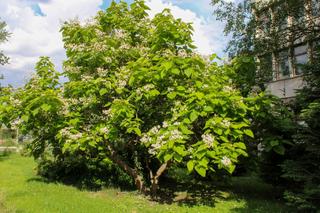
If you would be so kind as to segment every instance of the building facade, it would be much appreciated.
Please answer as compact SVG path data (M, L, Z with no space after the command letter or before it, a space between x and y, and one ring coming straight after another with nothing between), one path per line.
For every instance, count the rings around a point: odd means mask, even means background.
M256 33L257 59L260 63L260 69L271 70L272 76L267 84L267 89L273 94L284 99L289 99L294 97L297 89L301 88L304 84L302 74L302 65L312 60L315 46L320 45L320 0L255 0L256 6L253 11L256 19Z

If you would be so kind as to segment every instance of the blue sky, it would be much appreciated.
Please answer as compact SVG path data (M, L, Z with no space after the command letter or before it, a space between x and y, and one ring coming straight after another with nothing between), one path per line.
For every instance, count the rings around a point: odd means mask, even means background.
M8 42L0 45L0 49L4 51L10 58L10 64L4 66L0 66L0 73L5 75L5 79L1 81L2 85L12 84L14 86L21 86L31 77L34 71L34 66L39 57L44 55L51 57L58 70L62 71L62 62L66 58L59 30L63 21L78 17L80 21L84 21L95 15L99 10L107 8L112 0L0 0L0 18L8 24L7 28L12 34ZM212 14L214 9L210 4L210 0L147 0L147 5L151 8L150 17L166 8L170 8L174 16L188 22L192 22L194 27L194 40L199 52L204 55L216 53L221 56L224 56L223 50L227 42L227 38L223 36L223 24L215 20ZM126 0L130 3L134 0Z

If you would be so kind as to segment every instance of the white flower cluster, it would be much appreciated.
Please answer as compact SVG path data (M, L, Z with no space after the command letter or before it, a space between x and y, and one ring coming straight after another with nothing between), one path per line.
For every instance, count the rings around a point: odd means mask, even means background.
M63 138L69 138L71 134L70 129L72 128L68 127L66 127L64 128L59 131Z
M150 129L148 134L144 134L140 141L145 144L148 144L152 142L152 136L156 138L155 142L151 144L148 151L151 155L155 155L159 152L160 148L164 146L168 141L183 139L184 138L182 133L179 130L175 129L171 131L167 131L164 133L159 135L160 127L161 129L160 125L158 125ZM165 126L167 125L166 123Z
M102 114L108 117L112 117L113 113L111 108L107 109L109 110L102 110Z
M209 133L205 133L207 134L204 134L201 136L203 141L204 141L204 142L208 147L212 147L214 143L215 139L215 137L211 134Z
M169 126L168 122L164 121L162 124L162 126L163 128L167 128Z
M262 143L259 143L257 146L257 150L260 152L264 151L265 147Z
M75 74L81 73L80 72L80 70L81 68L77 66L65 65L64 64L63 69L66 73Z
M85 44L66 44L65 47L66 49L70 49L71 51L80 52L85 50L86 48Z
M109 134L110 130L106 127L103 127L99 129L99 131L101 134L105 134L105 135Z
M127 33L124 31L120 29L118 29L114 31L114 36L118 38L119 39L125 39L123 38L127 37Z
M22 102L18 99L12 98L14 97L10 97L10 99L11 103L15 106L17 106L21 105Z
M188 54L186 50L184 49L179 49L178 52L178 56L180 57L184 57L184 58L188 56Z
M10 123L13 129L16 129L22 122L22 120L21 119L17 119L15 120Z
M183 135L179 130L175 129L176 130L171 131L171 136L170 134L169 140L176 140L183 139Z
M91 46L90 50L93 51L98 52L102 52L108 50L108 47L105 43L101 42L96 42Z
M83 134L82 136L82 133L78 133L74 134L70 134L69 136L69 140L70 139L74 141L79 140L81 137L82 139Z
M232 162L231 161L228 157L224 156L221 160L221 163L225 166L227 167L231 165Z
M156 134L158 133L160 129L160 125L156 125L158 126L155 126L149 131L150 133L155 135Z
M146 134L144 134L142 138L140 140L142 143L147 144L151 142L152 138Z
M226 120L224 119L221 123L224 127L229 128L231 124L232 123L228 120Z
M104 37L106 34L106 33L98 29L95 29L95 31L96 35L100 38Z
M230 86L224 86L223 89L224 92L233 92L234 90L234 88Z
M148 84L142 87L143 88L138 88L136 91L137 95L140 96L144 93L147 92L148 92L156 87L152 84Z
M100 67L98 68L96 69L98 70L96 70L99 77L105 77L107 74L108 72L109 71Z
M82 75L81 78L82 76L82 81L86 81L86 82L90 81L94 79L91 75Z

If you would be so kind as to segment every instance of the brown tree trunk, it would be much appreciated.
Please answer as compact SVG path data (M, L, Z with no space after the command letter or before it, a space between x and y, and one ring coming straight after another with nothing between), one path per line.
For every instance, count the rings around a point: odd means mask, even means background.
M154 197L156 196L158 188L159 188L159 178L164 172L167 168L169 164L169 162L165 162L167 163L162 164L157 171L155 175L153 175L153 173L151 169L149 168L150 173L151 185L151 196Z
M107 148L109 149L110 153L110 159L116 164L120 167L128 174L134 179L137 189L142 193L146 194L147 192L145 184L142 175L140 175L136 169L130 167L127 163L123 161L112 147L113 146L108 145Z

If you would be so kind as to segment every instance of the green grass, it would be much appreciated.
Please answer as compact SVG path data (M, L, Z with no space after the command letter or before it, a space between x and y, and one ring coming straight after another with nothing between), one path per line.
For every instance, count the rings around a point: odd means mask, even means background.
M0 212L7 213L15 212L46 213L65 213L74 213L92 213L127 212L132 213L137 212L202 212L206 213L211 212L278 212L290 212L283 205L268 195L273 192L270 187L262 184L254 184L251 179L236 179L233 183L234 193L228 189L219 191L219 197L214 198L210 205L190 205L178 203L168 204L162 204L150 201L145 197L135 192L125 192L114 189L106 189L96 192L86 191L82 191L74 187L56 183L47 183L39 177L35 175L35 162L30 158L23 157L16 154L8 155L0 155Z

